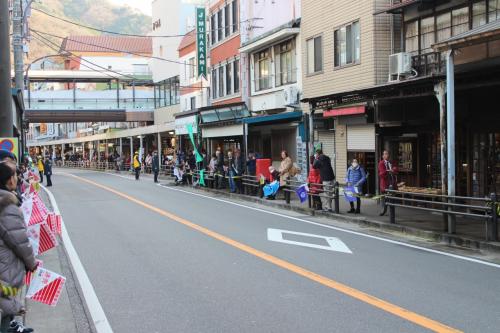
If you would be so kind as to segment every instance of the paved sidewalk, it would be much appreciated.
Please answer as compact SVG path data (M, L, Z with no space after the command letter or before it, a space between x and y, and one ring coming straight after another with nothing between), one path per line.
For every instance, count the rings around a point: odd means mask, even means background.
M40 303L27 300L27 313L25 319L26 326L34 328L36 333L90 333L95 331L89 322L83 301L78 290L78 283L74 277L62 243L59 237L59 246L55 249L51 250L39 257L43 262L43 267L58 273L67 278L66 283L56 307L51 307ZM40 194L47 206L50 208L50 202L45 192L41 189Z

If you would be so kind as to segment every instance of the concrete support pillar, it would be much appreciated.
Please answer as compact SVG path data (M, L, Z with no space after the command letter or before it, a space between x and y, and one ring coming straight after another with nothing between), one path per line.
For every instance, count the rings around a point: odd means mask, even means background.
M123 157L123 145L122 138L119 138L119 153L120 157L124 158Z
M52 145L52 158L51 156L52 161L55 161L56 157L56 148L55 150L56 146L54 145Z
M161 171L162 161L162 148L161 133L158 133L157 136L158 144L157 142L158 158L159 163L158 161L159 166L158 166Z
M130 170L132 170L133 166L134 149L133 148L133 137L128 138L130 139Z
M97 148L96 146L97 152L97 162L100 162L100 142L98 139L97 144Z
M140 161L142 161L143 155L143 136L141 136L143 135L139 136L140 143L139 152L139 157Z
M443 194L447 194L447 134L446 125L447 127L446 118L446 114L447 110L446 103L446 82L442 81L434 86L436 97L437 97L440 109L440 139L441 143L440 148L441 166L441 188Z
M456 182L455 181L456 164L455 155L455 100L454 55L453 50L449 50L447 54L446 70L447 94L447 149L448 173L447 177L448 181L448 196L456 196L455 186ZM450 215L448 222L448 233L456 233L456 225L455 216Z

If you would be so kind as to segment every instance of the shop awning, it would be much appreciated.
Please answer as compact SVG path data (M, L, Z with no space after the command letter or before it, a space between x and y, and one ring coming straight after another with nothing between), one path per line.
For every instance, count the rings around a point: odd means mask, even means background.
M500 20L497 20L481 26L480 26L465 32L452 37L448 39L438 43L432 45L432 48L436 51L441 52L446 51L451 49L455 49L500 39Z
M364 105L356 105L358 106L343 107L330 110L327 110L323 112L323 117L325 118L329 117L346 116L351 115L364 114L366 110L366 106Z
M303 113L300 111L293 112L286 112L272 115L262 116L258 116L241 120L245 123L250 124L276 123L281 122L285 122L298 121L302 119Z
M238 103L227 104L223 105L211 106L198 109L203 125L212 124L214 125L218 123L225 122L233 122L238 120L242 118L250 117L251 115L245 103L243 101Z

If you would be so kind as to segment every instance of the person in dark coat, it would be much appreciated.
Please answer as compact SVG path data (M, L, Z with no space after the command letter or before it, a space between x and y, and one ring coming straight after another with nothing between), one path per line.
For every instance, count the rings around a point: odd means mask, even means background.
M317 149L315 156L315 160L313 164L313 168L320 170L320 176L323 186L323 191L321 199L322 203L322 207L323 211L332 211L332 205L333 197L332 197L335 178L334 172L331 163L331 159L326 155L324 155L321 149Z
M255 176L256 174L256 158L255 153L251 152L248 154L248 158L246 164L246 168L247 174L251 176Z
M218 150L217 148L216 155L217 158L215 167L216 173L215 173L217 188L220 189L224 188L225 183L224 180L225 175L224 164L224 155L219 148Z
M0 282L0 308L2 317L10 317L11 321L9 331L22 332L31 332L34 330L23 327L22 323L13 320L15 315L24 315L25 309L16 297L20 293L24 283L26 271L35 271L37 267L33 249L27 235L27 231L22 211L19 207L20 204L14 192L17 186L16 166L15 163L9 160L0 160Z
M154 176L154 182L157 183L158 183L158 177L160 169L159 163L159 159L158 152L154 150L153 155L152 162L152 166L151 166Z
M394 190L397 190L397 181L396 179L398 172L397 164L393 161L390 160L390 155L388 151L384 149L382 159L378 165L378 172L379 180L380 194L384 195L391 185ZM385 203L384 197L382 195L382 203L383 209L380 214L380 216L385 215L387 211L387 207Z
M243 192L243 183L242 178L244 171L244 161L242 156L241 155L241 150L237 149L236 149L234 153L233 165L232 166L234 173L235 177L235 182L236 188L238 193L242 194Z
M52 175L52 163L49 158L50 157L46 156L44 164L44 174L46 177L47 187L51 187L52 185L51 177Z

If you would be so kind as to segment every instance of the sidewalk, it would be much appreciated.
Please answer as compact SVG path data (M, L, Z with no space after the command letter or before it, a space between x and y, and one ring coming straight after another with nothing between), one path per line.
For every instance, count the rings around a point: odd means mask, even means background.
M40 303L27 300L26 303L27 313L25 317L25 322L26 326L34 328L36 333L90 333L94 332L93 328L90 324L83 301L78 290L78 283L74 277L60 237L58 237L59 245L56 249L51 250L39 257L43 262L43 266L66 277L66 283L63 289L58 303L56 307L51 307ZM45 192L41 190L40 195L47 207L51 209L50 201Z

